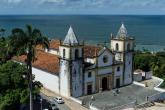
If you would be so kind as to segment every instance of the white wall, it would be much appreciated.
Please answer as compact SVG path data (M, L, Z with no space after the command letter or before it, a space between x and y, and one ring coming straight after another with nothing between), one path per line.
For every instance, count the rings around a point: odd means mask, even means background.
M111 40L111 49L114 50L116 49L116 44L117 42L119 46L119 50L117 51L123 51L124 49L123 45L124 47L123 41L117 40Z
M116 65L114 68L114 88L116 88L116 79L120 78L120 86L124 85L123 84L123 65ZM117 67L120 67L120 71L117 71Z
M35 79L36 81L40 81L43 85L43 86L52 91L56 93L59 93L59 77L56 75L54 75L39 69L33 67L32 69L32 73L35 75Z
M107 50L105 50L98 58L98 66L101 67L105 66L109 66L113 64L113 55ZM103 57L106 56L108 57L108 59L107 63L104 63L103 61Z
M65 49L65 58L68 59L70 58L70 48L62 46L60 46L59 49L59 54L62 58L63 56L63 49Z
M123 65L116 65L115 67L115 71L113 72L115 72L114 76L122 76L123 74ZM120 71L117 71L117 68L120 67Z
M133 76L132 69L132 62L133 64L132 59L133 56L132 53L127 53L125 56L125 66L124 79L124 84L126 85L132 83L132 74Z
M152 77L152 71L148 71L150 72L145 72L145 79L151 79Z
M108 67L110 68L100 69L98 71L98 75L100 75L112 73L112 67Z
M59 55L59 51L53 49L49 49L51 50L47 51L48 53L56 55Z
M69 67L69 63L65 60L61 60L60 63L60 67L61 65L60 70L60 76L59 74L60 78L59 76L60 80L60 94L65 97L69 97L70 95L70 69L67 67Z
M134 81L142 81L142 74L140 73L136 74L133 74Z
M86 62L94 64L95 62L95 58L86 58L85 61Z
M96 71L88 70L90 71L85 71L85 76L84 80L85 86L84 84L85 88L84 93L87 94L87 85L88 83L92 83L92 91L94 94L95 90L95 86L96 84L95 77L96 79L95 72ZM88 77L88 73L91 72L92 74L90 78Z

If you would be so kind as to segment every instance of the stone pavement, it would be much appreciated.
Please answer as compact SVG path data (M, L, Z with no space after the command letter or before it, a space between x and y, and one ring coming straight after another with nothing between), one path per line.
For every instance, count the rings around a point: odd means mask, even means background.
M156 103L155 101L155 105L150 107L139 109L136 110L165 110L165 104L161 103Z
M147 84L148 88L151 88L152 89L161 83L161 81L154 79L149 79L147 80L142 81L139 83L146 84Z
M99 110L103 110L106 106L106 108L110 108L110 109L122 106L122 105L126 105L130 103L135 102L135 104L139 105L140 104L147 102L147 96L150 96L158 93L160 93L152 89L139 86L132 84L133 85L129 85L124 87L119 88L119 94L113 94L115 93L114 90L102 92L103 93L98 93L86 96L83 96L79 98L79 99L84 101L87 107L88 105L89 107L89 103L92 103L94 107L101 109ZM91 101L91 97L93 96L95 100Z
M66 105L72 110L89 110L78 103L73 101L70 99L64 98L63 96L63 100L64 100ZM41 91L42 93L48 96L52 97L61 96L51 91L44 88L42 88Z

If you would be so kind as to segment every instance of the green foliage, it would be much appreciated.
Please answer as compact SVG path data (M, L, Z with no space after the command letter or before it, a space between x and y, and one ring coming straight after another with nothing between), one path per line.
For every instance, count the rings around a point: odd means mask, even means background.
M31 92L32 90L33 95L38 94L42 85L38 82L31 81L35 79L32 76L32 63L36 57L35 55L36 51L36 46L38 45L42 45L44 49L45 48L49 48L49 40L44 36L42 34L39 29L34 29L29 25L27 25L25 30L18 28L13 29L10 36L8 37L4 37L4 33L5 31L4 29L0 29L0 64L1 62L0 69L0 110L18 110L18 106L21 104L27 103L29 100L29 87ZM26 54L27 56L27 64L26 66L16 63L9 61L8 63L7 61L16 55L20 55L22 54ZM22 77L26 75L26 78ZM27 74L28 71L28 76Z
M160 78L163 78L165 80L165 52L158 52L154 54L150 53L150 52L146 50L144 51L139 51L135 52L135 56L134 61L135 62L134 66L135 64L134 68L137 69L142 69L144 71L148 71L152 70L154 76L156 76ZM161 85L161 87L165 87L165 82Z
M0 110L18 110L20 106L20 104L25 104L29 102L29 96L28 83L26 78L22 77L27 75L26 70L26 66L18 64L18 63L12 61L8 61L0 66ZM33 86L34 90L34 94L38 94L41 86L42 86L39 82L35 82L34 80Z
M152 68L150 68L151 64L151 61L155 60L153 59L153 55L152 54L147 52L148 53L146 53L139 52L135 54L134 63L135 61L135 69L142 69L144 71L148 71Z

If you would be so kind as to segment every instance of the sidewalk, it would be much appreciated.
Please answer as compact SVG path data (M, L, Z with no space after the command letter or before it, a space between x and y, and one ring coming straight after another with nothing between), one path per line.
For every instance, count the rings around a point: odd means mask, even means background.
M72 110L89 110L76 102L73 101L69 99L67 99L63 97L64 100L66 105ZM48 96L54 97L59 96L59 95L51 91L44 88L42 88L41 91L42 93Z

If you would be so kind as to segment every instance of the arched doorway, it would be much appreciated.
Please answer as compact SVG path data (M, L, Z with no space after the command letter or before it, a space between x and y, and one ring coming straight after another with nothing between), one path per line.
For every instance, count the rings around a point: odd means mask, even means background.
M103 79L102 77L102 90L104 91L108 89L108 80L105 76Z

